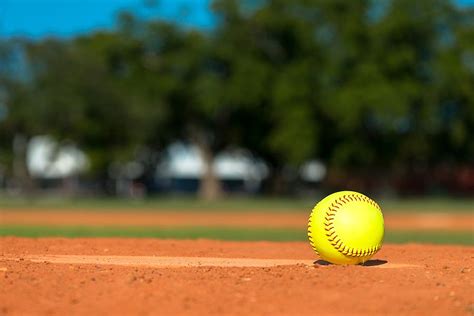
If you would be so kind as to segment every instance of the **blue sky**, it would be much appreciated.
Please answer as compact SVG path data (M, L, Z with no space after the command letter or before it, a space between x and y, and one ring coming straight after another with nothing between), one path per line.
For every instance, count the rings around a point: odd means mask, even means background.
M116 14L122 10L132 10L146 16L154 16L169 20L178 20L187 27L210 28L214 24L215 20L209 8L211 0L146 0L156 2L156 6L148 9L144 4L145 0L0 0L0 37L25 36L36 38L47 36L53 36L68 37L98 29L113 27ZM474 0L458 0L459 5L474 5Z
M0 37L25 36L36 38L52 35L56 36L67 37L97 29L108 28L114 26L116 14L122 10L130 10L146 16L156 16L163 19L180 21L185 25L190 27L209 28L214 24L214 18L209 8L210 0L153 0L157 4L152 8L145 6L145 0L0 0Z

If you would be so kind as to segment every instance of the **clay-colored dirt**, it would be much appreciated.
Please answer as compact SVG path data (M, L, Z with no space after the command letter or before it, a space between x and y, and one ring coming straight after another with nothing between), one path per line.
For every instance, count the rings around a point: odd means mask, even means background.
M35 210L1 210L0 215L0 223L22 225L89 225L132 226L153 226L168 227L191 226L248 227L297 228L302 228L306 227L309 214L300 212L266 213L253 212L249 213L235 212L180 212L162 211L158 212L144 211L93 212L84 210L57 210L53 211ZM386 229L405 230L474 230L474 214L426 213L418 213L410 214L404 213L402 214L384 214Z
M6 237L0 239L0 314L5 315L192 315L468 315L474 313L474 283L473 278L474 246L385 245L367 266L335 266L319 261L307 243L301 242L274 243L270 242L231 242L200 240L188 241L145 239L81 239L41 238L37 239Z

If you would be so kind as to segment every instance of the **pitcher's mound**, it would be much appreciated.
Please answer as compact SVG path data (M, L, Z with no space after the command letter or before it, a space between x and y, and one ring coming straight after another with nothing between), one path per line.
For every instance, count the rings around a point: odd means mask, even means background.
M220 315L460 315L468 315L474 311L472 270L474 255L474 247L460 246L404 245L384 245L374 258L363 266L346 266L330 265L320 260L307 242L228 242L203 240L187 241L147 239L93 238L74 239L58 238L0 238L0 315Z
M105 256L83 255L30 255L18 257L6 255L4 258L0 257L0 260L26 260L37 263L77 264L112 265L142 267L167 268L188 267L270 267L292 265L301 265L309 267L319 263L312 260L278 259L235 258L199 257L168 257L146 256ZM363 267L398 268L421 267L417 265L402 263L389 263L383 260L369 260ZM331 265L327 263L322 265Z

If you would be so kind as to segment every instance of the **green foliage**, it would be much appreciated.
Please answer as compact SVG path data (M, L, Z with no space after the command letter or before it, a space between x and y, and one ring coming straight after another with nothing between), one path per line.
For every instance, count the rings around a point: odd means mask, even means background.
M235 145L243 146L266 158L277 171L288 165L294 167L311 158L320 157L334 168L380 168L388 170L420 164L435 165L444 161L470 165L474 156L474 142L470 139L474 133L474 9L458 7L450 0L422 1L397 0L383 1L272 0L255 2L216 0L212 5L220 21L213 31L187 30L173 24L140 19L130 14L121 14L115 31L91 33L71 40L47 39L36 41L2 41L0 48L0 94L7 96L8 116L0 125L0 142L4 158L14 135L52 134L61 140L71 139L86 150L92 159L94 175L101 174L113 162L130 160L141 145L158 150L178 138L194 142L212 155L222 148ZM18 62L18 55L26 65L23 77L11 71Z
M0 225L0 236L37 237L66 237L70 238L87 237L116 237L139 238L198 239L207 239L241 241L299 241L303 242L307 241L306 232L296 229L279 229L239 228L199 227L168 228L158 227L99 227L77 226L20 226ZM474 244L474 239L471 232L438 232L388 231L384 239L384 243L418 243L472 245Z

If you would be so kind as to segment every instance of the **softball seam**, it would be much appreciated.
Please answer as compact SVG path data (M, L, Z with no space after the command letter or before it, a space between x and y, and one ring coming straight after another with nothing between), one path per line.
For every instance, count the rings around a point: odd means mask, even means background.
M350 195L345 195L335 200L327 210L325 216L324 229L328 240L335 249L344 255L352 257L360 257L372 255L376 253L381 248L381 244L363 249L357 249L353 247L349 247L341 240L336 231L334 224L334 220L339 208L348 203L358 201L370 204L381 212L379 205L371 199L363 195L355 194L348 194ZM312 216L310 216L308 223L308 236L310 244L315 252L319 254L315 246L311 231L312 225Z
M312 216L310 216L308 223L308 238L311 246L314 251L319 255L319 253L316 248L315 245L312 235L312 231L311 233L312 227ZM316 209L316 206L315 207ZM313 210L314 212L314 209Z

